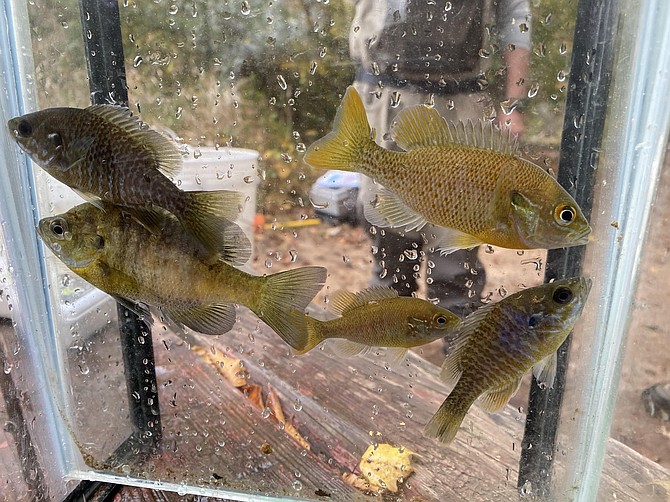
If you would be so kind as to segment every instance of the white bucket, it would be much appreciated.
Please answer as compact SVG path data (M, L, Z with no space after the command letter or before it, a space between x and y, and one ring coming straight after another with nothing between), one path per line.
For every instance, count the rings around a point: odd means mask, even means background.
M256 212L256 198L257 182L259 178L258 165L259 153L254 150L240 148L222 147L217 149L212 147L196 148L190 147L191 155L183 159L183 167L174 180L179 188L186 191L199 190L231 190L241 192L244 197L244 205L241 213L235 221L243 230L248 237L253 246L254 234L254 220Z

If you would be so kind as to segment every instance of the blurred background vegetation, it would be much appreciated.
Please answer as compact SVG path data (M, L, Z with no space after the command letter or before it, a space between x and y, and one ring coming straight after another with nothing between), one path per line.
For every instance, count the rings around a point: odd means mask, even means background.
M172 0L122 0L120 10L131 108L153 127L170 129L191 146L234 146L258 150L264 175L259 181L259 210L275 215L283 211L309 214L311 206L307 197L309 187L322 172L315 172L299 161L306 146L329 130L344 89L353 81L356 68L348 56L348 35L354 8L354 0L233 0L212 1ZM554 164L559 145L572 44L576 0L531 0L533 40L529 81L529 105L525 112L527 125L524 141L531 157L549 156L548 164ZM79 10L77 1L30 0L30 10L39 107L60 106L87 106L89 98ZM500 70L494 65L487 76L494 88Z

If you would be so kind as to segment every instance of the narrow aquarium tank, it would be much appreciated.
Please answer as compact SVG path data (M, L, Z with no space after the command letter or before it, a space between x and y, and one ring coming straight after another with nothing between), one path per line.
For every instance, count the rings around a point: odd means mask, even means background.
M0 21L0 117L3 121L0 179L0 500L162 500L169 491L191 500L436 500L667 500L670 496L670 382L667 325L670 175L666 167L670 109L666 104L670 82L670 4L659 0L354 0L262 1L3 0Z

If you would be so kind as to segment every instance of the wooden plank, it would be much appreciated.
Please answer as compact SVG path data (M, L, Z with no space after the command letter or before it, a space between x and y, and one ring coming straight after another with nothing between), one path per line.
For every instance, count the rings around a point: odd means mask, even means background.
M155 330L156 363L163 424L163 441L159 450L147 463L116 470L136 477L243 492L309 499L363 500L369 497L342 481L342 474L354 471L369 444L386 442L405 447L419 454L414 461L415 472L406 481L397 497L406 500L517 500L517 468L525 415L510 407L492 416L473 406L456 439L449 447L423 437L421 431L450 389L438 379L438 368L412 353L399 368L386 368L381 357L340 359L318 349L302 356L292 356L279 338L247 311L240 308L238 324L230 334L216 338L190 334L187 339L243 360L250 381L263 387L266 396L270 383L279 396L287 417L312 446L308 451L281 429L280 424L233 387L207 359L190 350L189 345L175 335ZM602 500L611 500L614 493L621 500L666 500L667 471L611 439L601 487Z

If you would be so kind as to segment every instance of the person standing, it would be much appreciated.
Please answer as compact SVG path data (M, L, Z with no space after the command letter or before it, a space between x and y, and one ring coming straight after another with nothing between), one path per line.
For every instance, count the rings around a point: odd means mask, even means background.
M526 92L524 85L530 49L530 13L528 0L453 0L445 3L422 0L358 0L350 33L350 55L359 65L354 85L362 98L371 126L380 132L382 147L397 148L387 134L396 115L405 108L420 104L434 106L447 121L492 120L517 135L523 133L523 118L520 111ZM485 284L485 271L478 257L478 248L457 251L445 256L430 250L420 232L371 227L375 262L371 285L388 285L407 297L418 290L422 265L425 261L427 297L463 317L475 310ZM504 66L497 74L504 77L505 107L499 106L487 91L491 63L496 53L501 54ZM369 204L374 198L374 181L363 176L358 202Z

